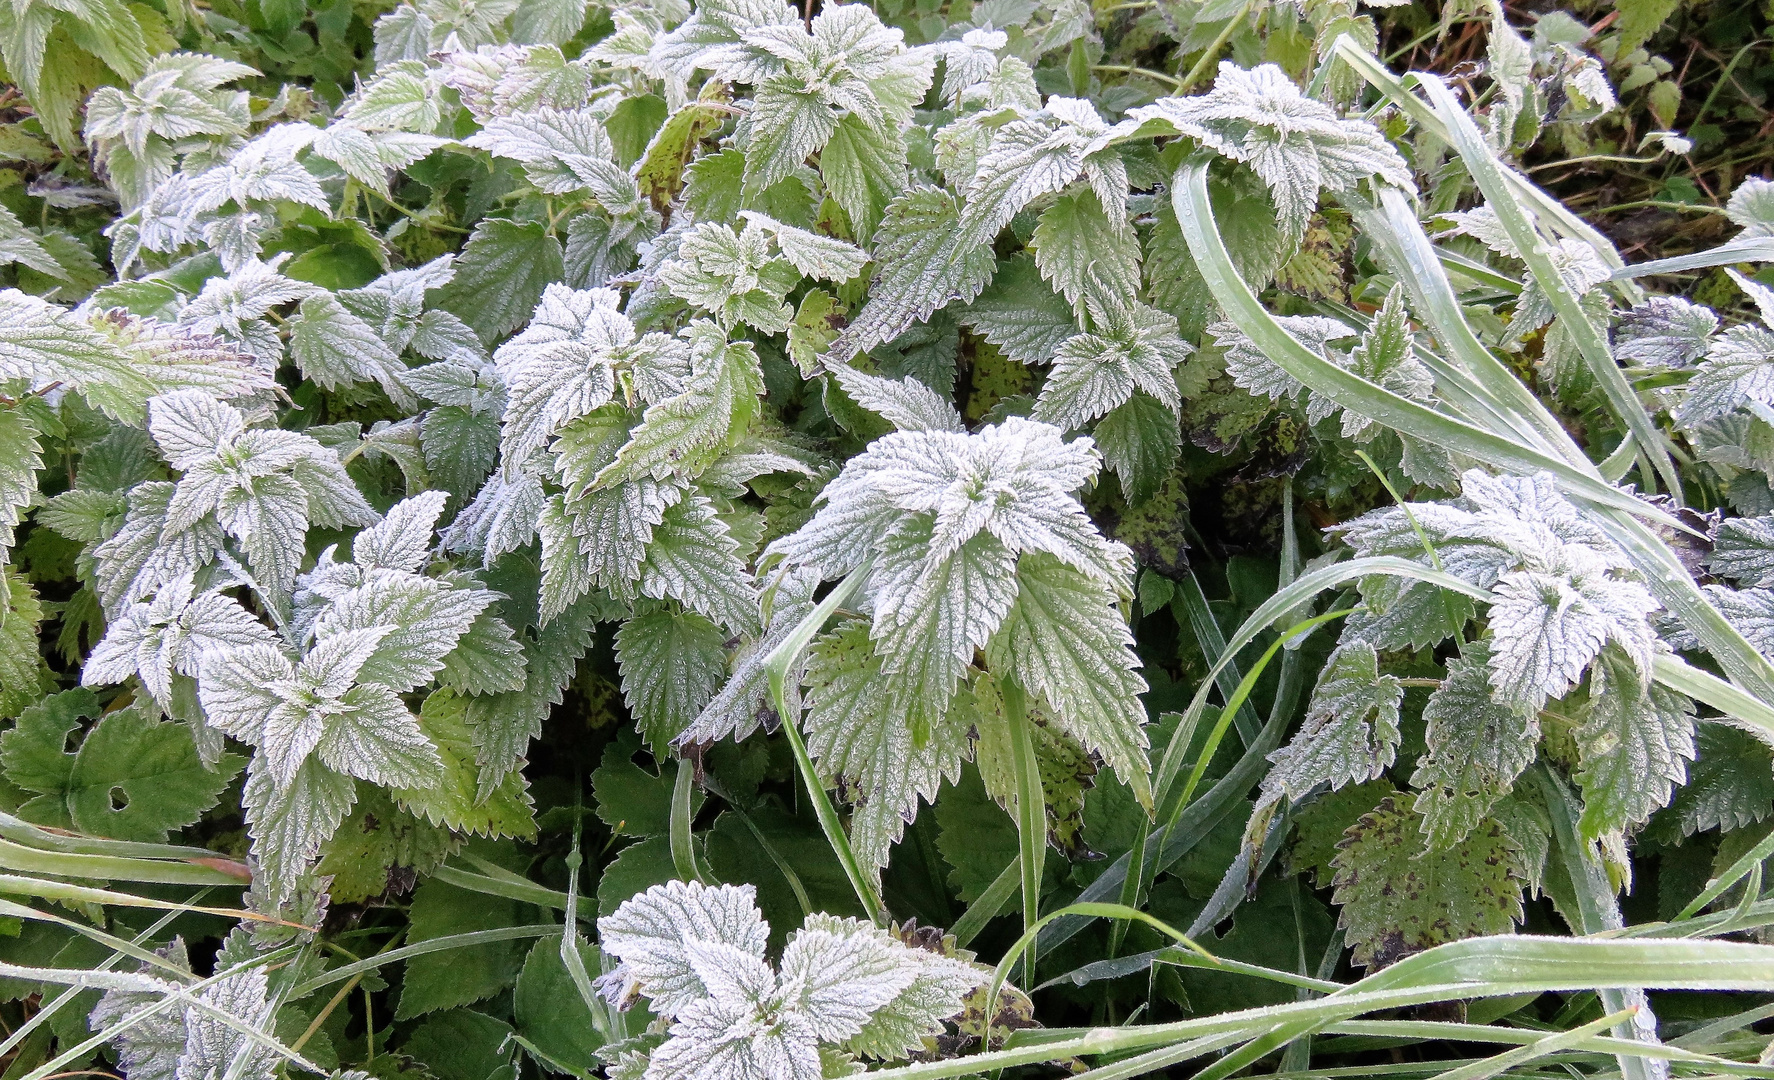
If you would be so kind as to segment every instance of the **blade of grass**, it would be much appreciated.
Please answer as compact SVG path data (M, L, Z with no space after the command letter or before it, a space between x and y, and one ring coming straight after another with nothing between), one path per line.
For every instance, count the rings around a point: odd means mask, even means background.
M1002 698L1011 747L1016 797L1016 824L1018 833L1024 934L1030 941L1024 956L1024 971L1029 982L1037 976L1037 952L1032 935L1040 923L1039 902L1047 839L1045 796L1023 690L1015 678L1005 677L1000 684ZM994 1015L988 1004L986 1015Z
M958 946L965 947L988 922L1002 913L1012 897L1019 892L1021 881L1021 862L1019 854L968 907L951 929Z
M1595 474L1533 447L1449 416L1387 390L1327 360L1297 340L1275 320L1236 271L1215 224L1207 184L1208 155L1198 155L1184 162L1177 172L1171 194L1181 228L1196 263L1220 307L1271 360L1307 388L1384 425L1504 469L1529 474L1546 470L1579 498L1646 517L1681 531L1690 531L1684 523L1605 483Z
M1474 122L1438 77L1424 72L1416 77L1444 122L1449 140L1504 228L1583 359L1618 420L1625 424L1673 498L1682 499L1681 479L1667 451L1664 438L1612 356L1607 343L1553 263L1550 250L1504 176L1507 171L1492 152Z
M798 729L799 716L792 715L787 702L787 681L792 670L797 670L800 656L828 619L859 592L871 569L871 559L855 569L826 596L765 659L772 702L780 718L799 773L825 837L840 862L865 913L872 921L884 926L887 917L871 873L863 870Z

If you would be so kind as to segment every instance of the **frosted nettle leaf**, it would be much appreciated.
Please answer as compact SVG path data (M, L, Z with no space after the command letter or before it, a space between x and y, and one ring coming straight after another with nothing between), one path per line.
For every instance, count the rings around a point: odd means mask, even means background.
M957 315L962 323L1021 363L1035 365L1050 363L1059 345L1075 336L1079 329L1069 302L1052 290L1042 278L1031 257L1020 254L1002 262L990 286Z
M1132 571L1129 551L1102 538L1072 494L1097 473L1101 459L1087 437L1065 442L1057 428L1015 417L974 434L900 431L881 438L846 464L842 474L821 492L819 512L801 530L772 544L765 555L778 554L795 564L815 566L829 579L850 572L882 541L892 524L909 513L935 514L932 556L942 558L981 531L990 531L1013 552L1045 551L1104 582L1120 582Z
M509 479L502 473L494 473L469 506L463 509L442 533L441 542L444 549L464 553L479 553L483 566L491 566L502 554L522 548L534 538L546 496L540 478L525 471Z
M1147 393L1173 411L1180 411L1181 405L1173 369L1195 350L1179 336L1174 317L1137 302L1133 308L1096 309L1097 332L1072 337L1056 349L1053 364L1036 405L1034 417L1065 429L1076 429L1127 402L1137 389Z
M305 297L295 318L290 321L290 355L305 376L329 391L353 383L376 381L398 407L410 407L414 404L400 378L405 368L394 351L370 326L328 293Z
M1478 206L1470 210L1444 213L1436 216L1450 223L1450 228L1438 236L1445 237L1459 235L1466 235L1478 240L1495 253L1519 261L1522 255L1495 210L1487 204Z
M1730 328L1713 340L1702 363L1687 384L1687 395L1675 412L1676 420L1689 427L1726 414L1753 401L1765 405L1774 404L1774 291L1729 268L1725 271L1756 304L1762 315L1762 325L1741 324Z
M738 144L746 152L745 183L759 191L786 177L811 154L824 148L842 118L853 115L871 130L896 133L911 120L912 108L922 99L933 77L934 57L925 52L905 50L902 30L886 27L867 5L844 5L822 10L805 29L798 20L760 25L741 31L738 46L714 51L696 62L711 67L720 78L754 84L754 105L735 131Z
M1748 177L1732 192L1725 209L1728 218L1742 229L1739 238L1750 238L1774 236L1774 182L1760 177Z
M0 413L0 466L0 558L6 557L13 545L16 528L24 512L38 496L37 472L42 466L41 447L35 426L20 411L9 409Z
M371 628L385 628L389 631L363 666L358 677L404 692L425 683L441 668L443 660L474 621L498 596L488 590L470 587L454 588L447 582L397 570L368 569L363 582L332 601L313 625L317 644L333 634Z
M747 31L773 26L786 26L799 23L801 17L794 8L777 0L716 0L711 3L699 3L692 14L674 30L659 37L652 50L651 61L680 81L688 81L698 68L713 71L744 57L748 52L739 42Z
M1349 355L1349 369L1366 380L1409 399L1427 402L1433 394L1434 378L1428 368L1415 356L1403 286L1394 284L1359 345ZM1342 433L1345 438L1367 441L1383 430L1382 425L1345 408L1342 423ZM1327 415L1338 406L1314 393L1310 403L1309 418L1320 412Z
M278 900L294 895L320 848L349 813L356 800L355 780L324 767L317 759L305 762L290 784L280 785L255 762L249 773L242 800L256 864L255 889Z
M731 675L690 726L677 737L680 745L713 743L731 735L736 742L745 739L762 725L780 722L769 696L768 676L763 664L777 646L788 637L803 618L813 610L813 596L819 580L813 571L802 570L791 572L775 585L769 622L762 636L742 644L733 658ZM791 678L784 687L791 716L800 713L799 679Z
M1017 597L1016 558L1010 550L991 533L975 534L950 552L937 550L931 516L915 515L898 522L882 541L869 585L875 611L871 633L879 645L887 690L897 699L913 732L920 737L945 717L965 667L1003 623Z
M1707 563L1714 573L1737 580L1748 586L1763 587L1774 586L1774 515L1754 518L1732 518L1721 523L1715 531L1712 550Z
M89 324L109 341L114 349L128 355L132 369L146 380L154 394L181 389L201 390L218 399L234 399L271 391L276 382L260 368L252 355L219 338L195 334L176 325L134 315L120 308L89 315ZM110 401L100 397L101 408Z
M66 272L45 247L38 235L28 230L10 209L0 210L0 265L16 263L56 278L66 278Z
M1093 326L1098 324L1091 311L1107 308L1124 308L1141 290L1139 243L1126 224L1126 212L1119 198L1106 207L1094 193L1081 192L1075 195L1062 195L1043 213L1029 242L1042 275L1070 302L1080 320L1090 319Z
M396 130L429 133L435 130L443 116L438 90L421 62L404 61L379 71L342 109L341 116L347 122L367 131Z
M119 348L88 322L60 307L14 289L0 290L0 379L23 380L36 390L55 382L76 391L111 418L131 423L140 422L144 401L158 390L150 376L162 373L149 366L139 370L135 356Z
M953 196L935 187L914 187L889 204L874 240L873 258L877 264L867 304L827 351L828 360L845 364L856 354L895 338L917 322L927 321L933 312L953 302L972 301L991 279L997 265L991 251L982 243L967 245L956 240L962 216Z
M545 108L489 120L483 130L463 141L467 144L525 164L525 175L535 187L550 194L561 195L588 189L601 204L618 213L641 198L632 177L614 161L614 147L597 113L589 109L566 111Z
M783 224L755 211L743 211L740 216L750 225L754 223L775 241L779 252L800 274L839 283L848 281L860 273L868 259L867 255L853 244Z
M179 1078L233 1077L237 1080L271 1080L280 1059L271 1047L252 1041L246 1033L209 1010L214 1009L263 1035L271 1036L277 1004L268 995L269 974L264 966L224 976L194 994L206 1009L190 1003L184 1007L185 1044L176 1064Z
M756 633L759 628L758 599L751 577L739 556L737 543L709 497L693 493L663 510L661 523L654 529L641 570L640 594L655 599L674 599L714 620L718 625L740 634Z
M1599 558L1568 547L1565 567L1512 571L1499 578L1490 612L1492 635L1491 682L1498 699L1538 710L1549 697L1560 697L1580 679L1583 671L1609 641L1618 645L1637 667L1639 688L1648 680L1655 638L1646 617L1660 607L1643 584L1614 572Z
M198 136L237 136L246 134L247 119L209 93L228 82L260 75L254 68L202 54L176 53L156 58L128 90L106 86L95 92L87 107L85 133L87 140L120 140L138 159L150 153L149 137L175 141Z
M110 1041L118 1063L128 1076L144 1080L178 1080L177 1065L187 1037L183 1010L173 1007L148 1017L117 1033ZM87 1023L95 1031L108 1030L139 1011L156 1005L160 995L143 991L115 989L105 992L88 1016ZM155 952L178 968L189 972L189 961L183 938L175 939ZM165 992L173 992L177 984L168 981L163 984ZM144 976L144 982L160 982L156 976Z
M839 383L846 393L862 407L876 413L900 430L964 432L962 418L951 402L910 376L895 380L865 373L847 365L833 364L826 369Z
M241 412L198 391L179 391L154 398L149 404L149 429L171 464L183 474L167 508L166 527L175 532L187 531L208 515L239 540L262 583L278 592L289 590L304 553L304 535L311 522L328 527L370 524L376 517L342 467L338 457L307 435L277 430L246 430Z
M289 785L315 750L329 768L385 785L424 787L434 782L442 761L394 690L383 684L357 682L359 676L380 674L371 664L387 669L390 661L377 655L379 645L398 630L389 624L324 632L298 663L292 664L275 646L262 644L209 653L203 657L198 691L208 719L217 729L258 747L257 766L280 785Z
M1044 696L1061 727L1112 767L1142 805L1150 806L1144 708L1138 697L1148 688L1138 673L1140 662L1133 650L1133 639L1117 603L1128 587L1125 579L1109 583L1046 553L1027 553L1018 560L1016 603L986 650L993 672L1017 678L1030 692Z
M1461 656L1449 662L1446 680L1431 695L1423 711L1428 752L1419 758L1410 782L1422 790L1415 801L1430 848L1441 850L1458 843L1476 828L1536 756L1541 728L1536 713L1494 700L1488 678L1489 644L1481 641L1463 645Z
M737 234L730 226L708 223L695 225L681 239L676 256L666 262L659 271L659 281L673 294L714 315L723 327L730 330L741 322L770 334L786 331L794 313L782 300L802 275L787 259L770 255L770 234L753 218Z
M609 289L575 291L557 283L548 286L529 326L497 350L494 359L508 396L504 414L501 450L507 473L526 461L532 451L544 445L558 428L609 403L615 394L618 372L651 353L687 353L682 342L662 334L649 334L637 342L633 323L617 309L620 295Z
M1761 652L1774 651L1774 590L1759 588L1736 590L1717 585L1710 585L1703 587L1715 608Z
M755 911L751 886L707 888L695 883L668 882L632 898L599 923L601 942L623 963L602 981L608 993L624 1003L637 993L649 997L653 1011L673 1020L667 1040L652 1052L644 1073L655 1080L717 1076L740 1080L814 1080L822 1075L822 1048L881 1057L900 1057L959 1010L963 996L981 981L967 965L907 946L885 931L858 920L811 914L783 951L780 975L763 957L768 928Z
M1644 679L1639 661L1615 649L1607 649L1591 669L1587 719L1574 731L1580 762L1575 774L1586 804L1578 826L1586 840L1639 825L1669 802L1673 789L1687 781L1687 762L1695 757L1694 705L1685 696Z
M441 67L436 69L436 77L460 94L461 100L476 120L484 124L488 119L544 108L571 111L587 105L591 97L594 83L595 65L588 55L569 62L558 47L551 45L482 45L471 49L442 49Z
M894 844L917 813L920 799L933 802L944 779L957 780L962 761L968 756L970 721L964 711L948 709L946 700L918 738L906 709L911 689L882 672L884 649L876 649L867 621L853 619L812 645L805 676L807 713L804 721L808 748L825 778L837 781L839 789L854 801L849 834L859 857L872 869L886 867Z
M1008 44L1008 36L1002 29L974 28L966 31L958 41L939 41L932 46L945 63L945 73L941 88L942 97L953 107L959 104L963 92L988 80L997 72L999 61L997 53Z
M524 652L509 624L490 610L479 615L445 658L436 679L443 685L462 695L490 694L522 690L525 682L525 663Z
M1222 320L1209 326L1208 331L1225 351L1226 370L1240 387L1273 400L1297 397L1305 387L1272 361L1236 324ZM1331 347L1329 343L1355 337L1358 332L1337 320L1319 316L1283 316L1277 320L1298 342L1340 367L1348 368L1351 363L1347 354Z
M447 493L430 491L411 497L391 507L380 522L361 531L353 541L353 561L358 567L417 572L425 565L431 546L432 531L447 501Z
M712 699L726 674L726 633L701 614L658 608L640 613L624 622L616 635L615 646L625 700L649 746L660 756Z
M1301 236L1323 188L1346 193L1367 176L1413 191L1410 167L1376 127L1365 120L1340 118L1329 105L1306 96L1278 65L1264 64L1248 71L1222 61L1213 90L1201 96L1165 98L1128 114L1139 122L1157 120L1169 123L1179 134L1193 137L1222 155L1249 165L1269 188L1284 235L1294 238Z
M872 1015L899 996L919 974L920 966L908 957L909 950L875 926L855 919L813 913L787 943L781 959L781 979L785 989L791 988L793 1005L805 1013L814 1036L823 1043L841 1043L859 1034Z
M1341 646L1326 663L1315 688L1304 725L1289 745L1269 755L1273 767L1264 781L1264 792L1273 798L1302 799L1320 784L1329 784L1332 790L1378 778L1393 761L1401 737L1398 724L1403 688L1395 677L1378 673L1378 657L1372 645L1352 642Z
M404 61L424 61L430 49L430 39L433 27L430 19L413 4L402 3L376 20L373 31L375 65L378 69L398 64Z
M223 164L194 176L191 181L192 204L200 211L217 211L231 201L243 210L255 203L293 202L330 213L329 201L317 178L295 158L312 144L321 129L303 122L275 125L246 143Z
M223 533L211 520L202 520L185 530L168 527L167 511L176 489L173 483L152 481L136 485L128 494L129 509L124 522L113 536L94 549L94 573L102 604L109 617L115 617L123 604L154 593L162 585L209 564L223 545Z
M1573 296L1584 299L1609 278L1612 270L1588 241L1572 238L1564 238L1550 245L1548 254L1555 271ZM1520 341L1534 330L1553 322L1557 314L1550 299L1540 287L1538 280L1529 275L1519 299L1505 341Z
M283 348L276 331L261 321L273 308L314 295L320 291L316 286L289 278L279 272L280 260L265 263L254 260L238 267L225 278L212 278L180 314L180 323L197 334L217 336L244 345L268 371L281 363Z
M1677 297L1653 296L1643 303L1622 314L1614 334L1614 354L1617 360L1632 362L1648 367L1679 368L1688 367L1708 351L1718 326L1718 318L1710 309Z
M697 882L674 881L653 887L621 904L611 915L598 919L599 942L604 951L621 962L606 978L618 1002L630 1002L637 994L647 997L652 1010L661 1015L673 1017L695 1001L708 997L707 988L692 966L685 947L691 943L724 944L762 960L770 931L755 903L755 889L752 885L707 887Z
M568 529L577 542L589 582L620 596L633 597L655 528L663 522L665 510L683 497L684 488L643 478L588 493L563 507ZM556 568L545 551L545 575Z
M202 658L210 652L253 644L276 645L276 637L232 598L214 590L195 595L193 577L186 574L160 587L151 601L131 603L108 622L105 636L94 648L82 670L82 685L117 683L135 675L162 709L171 710L173 673L196 678Z
M594 489L646 477L662 481L674 477L694 477L750 426L764 391L763 374L756 351L746 340L728 342L724 333L707 320L698 320L683 332L690 342L691 372L682 393L648 408L614 462L599 472L593 483Z

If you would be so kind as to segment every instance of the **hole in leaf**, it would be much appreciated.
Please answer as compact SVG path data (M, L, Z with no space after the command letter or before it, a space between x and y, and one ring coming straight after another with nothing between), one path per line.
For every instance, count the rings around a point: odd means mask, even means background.
M127 808L129 801L128 793L120 786L114 786L109 793L110 806L113 812L119 812Z

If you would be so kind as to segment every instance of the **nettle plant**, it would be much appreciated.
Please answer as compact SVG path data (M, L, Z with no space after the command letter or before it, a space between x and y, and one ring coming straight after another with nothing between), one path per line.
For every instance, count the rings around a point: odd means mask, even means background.
M183 945L127 950L143 972L22 975L108 993L90 1019L132 1075L252 1076L321 1065L301 1052L338 1004L299 1003L384 961L325 969L312 937L329 906L398 894L476 837L536 839L532 747L607 648L634 728L599 770L597 818L666 852L670 876L613 866L598 889L598 997L578 934L579 804L549 794L545 818L575 823L564 896L473 848L438 883L569 914L522 970L583 1006L595 1044L520 1043L540 1067L632 1077L811 1078L982 1049L940 1076L1181 1042L1188 1031L1140 1024L1018 1049L994 1009L1092 915L1155 925L1169 874L1232 809L1250 813L1237 854L1187 932L1200 939L1233 914L1285 842L1341 909L1342 942L1389 983L1237 1029L1214 1077L1367 1008L1522 991L1467 984L1406 1002L1382 995L1423 975L1410 954L1521 922L1525 895L1545 894L1577 934L1618 928L1630 836L1736 829L1774 810L1774 290L1731 269L1759 319L1640 291L1638 277L1768 257L1774 183L1747 181L1725 209L1743 234L1718 251L1638 268L1509 165L1546 119L1579 126L1615 105L1601 66L1572 42L1529 44L1494 12L1486 104L1469 109L1433 75L1401 82L1373 58L1374 24L1351 5L1307 4L1314 65L1221 63L1209 90L1160 97L1131 83L1091 97L1096 29L1078 4L984 3L915 44L867 5L636 2L593 29L580 5L422 2L380 16L372 69L335 109L253 97L244 63L182 51L132 61L86 102L84 138L121 209L106 231L114 277L61 305L11 288L0 295L0 542L22 560L0 578L0 763L22 796L4 827L36 850L37 895L96 909L122 894L70 880L251 887L211 978L194 976ZM1266 425L1371 470L1395 497L1329 528L1321 557L1302 567L1289 482L1282 580L1227 639L1180 550L1189 449L1232 450ZM884 882L925 804L971 795L1015 821L1016 853L968 888L967 939L1021 894L1023 936L991 978L940 936L926 949ZM822 914L718 765L775 736L854 897ZM751 885L722 884L694 786L709 779L789 882L806 921L775 951ZM1141 620L1176 600L1210 667L1186 710L1157 719ZM1643 949L1600 990L1619 1034L1656 1039L1638 984L1706 979ZM241 812L243 867L162 843L224 801ZM493 997L511 972L456 997L412 948L397 1021ZM0 256L54 279L48 238L6 215ZM495 928L440 916L422 891L410 914L416 942ZM1279 654L1271 723L1249 723L1252 687ZM1048 848L1082 857L1089 828L1115 858L1047 873ZM66 598L45 605L31 568L62 560ZM1236 724L1244 761L1206 775ZM1289 732L1308 660L1322 662L1298 727ZM1151 951L1116 961L1115 977L1175 958ZM1742 511L1728 521L1684 508L1695 495ZM1683 919L1759 866L1766 845ZM660 826L626 818L625 783ZM46 661L38 628L58 614L62 631ZM383 820L402 831L366 854Z

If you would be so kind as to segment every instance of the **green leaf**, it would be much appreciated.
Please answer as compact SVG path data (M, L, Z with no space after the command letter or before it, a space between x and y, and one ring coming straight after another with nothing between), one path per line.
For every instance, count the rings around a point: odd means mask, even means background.
M236 755L226 755L215 771L203 766L190 730L186 725L152 720L135 708L110 713L75 741L69 737L81 729L81 719L100 715L99 703L89 690L79 689L55 695L21 714L16 727L0 736L0 756L10 782L38 795L19 810L29 820L121 840L160 842L173 830L196 822L215 802L245 762Z
M1485 818L1536 756L1541 729L1536 713L1494 699L1488 675L1489 643L1481 641L1463 645L1461 655L1448 662L1447 677L1424 706L1427 752L1419 758L1410 783L1422 790L1415 801L1431 848L1443 849L1460 841Z
M43 685L44 665L39 653L38 630L44 614L35 591L28 582L9 567L0 567L0 716L12 716L39 698Z
M561 244L538 222L518 222L490 217L479 224L455 264L455 277L444 289L438 303L464 320L484 342L495 342L526 322L539 301L547 284L563 279L565 271Z
M731 810L720 815L706 836L706 863L722 883L753 885L757 890L756 903L771 926L771 951L779 951L793 928L811 911L846 915L863 915L844 868L811 813L799 818L776 803L764 803L742 814ZM793 885L785 874L784 867L795 876Z
M1485 822L1452 851L1429 850L1410 795L1395 792L1348 830L1333 861L1336 871L1333 900L1342 907L1340 920L1355 963L1371 969L1385 967L1413 953L1465 937L1506 933L1523 917L1520 849L1495 822Z
M428 1073L440 1080L514 1080L518 1072L512 1062L517 1050L510 1040L513 1028L502 1020L470 1009L454 1009L419 1024L400 1049L400 1053L424 1065Z
M1697 757L1690 767L1689 782L1677 792L1671 807L1683 836L1716 829L1726 833L1765 820L1774 810L1774 751L1753 735L1723 723L1703 723L1698 726L1696 741Z
M726 675L725 633L702 614L660 607L628 619L617 632L615 644L625 698L639 730L656 756L663 757L670 742L691 723L718 691Z
M110 713L87 733L75 757L65 796L75 825L81 832L124 840L156 842L165 840L171 830L195 823L216 801L246 762L236 755L225 755L213 770L201 761L190 727L183 724L153 721L136 709Z
M556 938L542 938L531 949L519 977L514 997L514 1012L517 1031L543 1054L559 1064L583 1068L590 1066L603 1042L592 1017L562 959L562 943ZM598 947L580 938L576 945L588 973L601 970Z
M483 768L477 764L475 737L480 733L470 728L473 704L488 698L462 698L449 689L440 689L427 696L419 714L419 728L437 748L443 762L443 777L432 787L393 790L394 796L404 809L450 829L489 837L510 836L527 839L535 835L532 800L521 771L508 770L488 789Z
M1091 296L1099 309L1123 306L1140 291L1140 251L1131 229L1109 218L1094 192L1087 190L1061 196L1042 213L1030 241L1041 274L1069 301L1080 320L1092 317L1085 299Z
M476 798L489 796L522 761L531 740L541 733L541 723L553 706L559 704L566 684L572 679L579 659L590 648L592 627L597 619L597 610L588 599L572 606L531 637L524 638L525 678L523 689L468 698L465 718L471 732L480 771Z
M958 314L962 322L1018 362L1035 365L1050 363L1058 346L1078 333L1078 324L1069 303L1046 283L1032 257L1024 253L1001 262L990 286Z
M606 746L598 768L591 775L595 814L618 835L641 837L663 835L668 833L676 772L681 762L663 764L658 773L650 772L632 759L640 745L631 734L625 732ZM693 792L692 815L701 802L700 789Z
M397 895L410 890L417 879L430 873L461 846L460 837L401 808L380 787L360 781L357 786L357 805L322 848L317 874L331 878L329 893L334 903L347 904L358 903L388 894Z
M1679 0L1615 0L1615 8L1620 17L1615 27L1617 35L1616 55L1626 56L1650 39L1662 26L1679 5Z
M1687 779L1687 761L1695 757L1693 702L1657 683L1644 684L1632 660L1613 647L1606 649L1591 670L1587 720L1575 731L1580 761L1575 776L1583 792L1584 810L1578 826L1587 839L1642 823L1669 801L1672 790Z
M875 237L887 206L906 187L906 151L903 138L896 132L872 126L853 112L840 120L820 155L820 173L835 200L849 219L851 236L861 243Z
M605 867L599 880L597 893L600 917L607 917L625 901L655 885L677 879L669 836L655 836L625 847L618 852L615 859Z
M431 1012L467 1005L488 998L512 985L519 975L525 956L525 946L519 941L503 941L453 948L408 959L395 1019L408 1019ZM518 901L462 889L434 878L422 883L414 894L409 913L410 925L407 940L413 943L481 930L495 929L530 922Z
M1155 397L1136 391L1129 399L1112 410L1097 423L1092 432L1108 468L1116 474L1129 506L1141 504L1155 494L1176 465L1181 452L1181 429L1178 414Z
M945 788L935 807L934 813L939 827L937 846L949 868L949 880L962 901L970 903L977 899L1019 855L1019 840L1015 822L987 791L977 770L965 767L957 783Z

